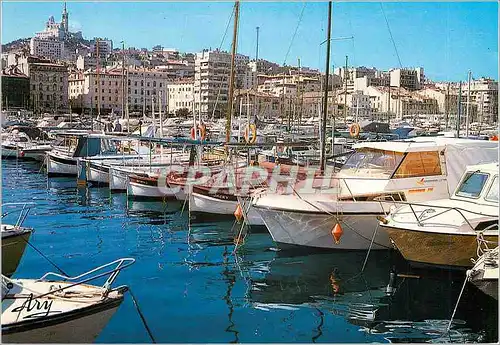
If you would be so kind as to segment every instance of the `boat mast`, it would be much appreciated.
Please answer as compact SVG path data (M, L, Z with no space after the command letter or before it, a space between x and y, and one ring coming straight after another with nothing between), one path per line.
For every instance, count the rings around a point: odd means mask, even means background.
M466 137L470 136L469 135L469 131L470 115L470 96L471 78L471 71L469 71L468 74L468 80L467 99L466 118Z
M326 127L326 121L328 106L329 73L330 55L331 27L331 19L332 5L332 1L328 1L328 10L327 43L326 61L325 82L324 92L323 107L323 112L321 121L320 144L320 168L322 172L324 172L325 166L325 149Z
M234 21L233 36L231 58L231 67L230 76L229 93L227 110L226 119L226 144L230 143L231 131L231 122L233 106L234 87L235 77L235 59L237 43L238 26L239 12L239 0L236 0L235 5L235 12Z

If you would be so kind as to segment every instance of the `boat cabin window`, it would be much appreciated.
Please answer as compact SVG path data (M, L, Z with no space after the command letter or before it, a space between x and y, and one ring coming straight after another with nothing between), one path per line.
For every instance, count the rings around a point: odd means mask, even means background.
M469 198L478 198L489 176L489 175L485 173L473 172L467 172L463 180L457 189L456 194L458 196Z
M429 151L427 152L410 152L406 154L403 161L394 175L394 178L405 178L440 175L442 174L439 155L438 151Z
M499 191L498 180L498 176L497 174L494 178L489 190L485 198L487 201L491 201L496 202L498 203L499 199Z
M396 168L400 163L403 158L403 153L392 151L381 150L368 148L362 148L353 153L347 160L341 170L342 174L367 177L373 177L390 178Z

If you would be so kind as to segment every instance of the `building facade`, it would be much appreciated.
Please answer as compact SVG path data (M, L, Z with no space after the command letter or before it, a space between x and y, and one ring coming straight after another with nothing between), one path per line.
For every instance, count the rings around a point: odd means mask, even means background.
M167 112L170 114L175 114L181 109L187 109L191 113L192 113L194 101L194 79L185 79L171 82L167 84L167 89L168 107Z
M41 39L42 38L33 37L30 41L30 53L35 56L42 57L52 60L61 60L64 56L64 41L53 38Z
M15 66L11 66L1 70L1 83L2 105L2 109L10 109L14 108L25 109L29 109L30 91L30 80L28 76L24 74Z
M48 60L29 56L30 57L22 57L18 59L18 68L30 78L30 106L36 114L45 112L52 113L62 113L68 111L68 70L67 66L60 64L52 63Z
M229 89L229 82L231 67L231 54L218 50L204 50L196 54L195 61L195 75L194 84L195 112L199 112L204 116L212 116L219 117L224 116L227 110L227 106ZM248 69L249 57L240 54L236 54L235 59L235 88L242 88L246 69Z

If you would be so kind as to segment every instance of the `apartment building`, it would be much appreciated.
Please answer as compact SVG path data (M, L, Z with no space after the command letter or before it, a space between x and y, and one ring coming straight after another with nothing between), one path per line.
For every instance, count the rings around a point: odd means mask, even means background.
M226 112L228 99L231 64L231 54L218 50L204 50L196 54L195 59L194 96L195 100L195 111L200 113L204 116L210 116L213 114L217 117L223 116ZM235 88L242 88L246 69L248 69L249 57L241 54L236 54L235 59Z
M420 89L424 81L424 71L422 67L412 69L408 68L404 68L392 69L389 71L390 75L390 86L395 87L401 87L406 89L412 91Z
M194 98L194 79L185 79L183 80L179 80L173 81L168 83L167 87L168 109L168 114L174 114L181 109L187 109L192 113Z
M51 63L50 60L29 56L18 57L18 66L19 70L30 78L30 104L36 113L47 112L51 112L56 113L68 111L68 68L64 65Z
M126 68L123 72L120 66L100 69L98 74L96 70L90 70L83 72L83 88L80 87L81 83L81 77L71 77L72 83L70 92L72 99L77 99L81 96L83 111L87 113L91 112L98 113L105 114L111 113L122 114L122 108L128 103L129 112L141 112L151 113L152 107L158 111L160 101L163 113L167 108L167 83L168 79L166 74L155 70L135 67ZM126 96L125 102L122 101L122 91ZM125 77L125 90L122 83Z
M46 58L52 60L61 60L64 56L64 42L60 40L53 38L43 38L33 37L30 41L30 54L36 56Z
M481 79L472 80L470 87L470 103L476 107L477 107L477 116L472 116L471 122L476 122L493 123L498 122L498 82L489 78L479 78ZM462 99L467 103L468 91L468 83L464 83L462 86Z

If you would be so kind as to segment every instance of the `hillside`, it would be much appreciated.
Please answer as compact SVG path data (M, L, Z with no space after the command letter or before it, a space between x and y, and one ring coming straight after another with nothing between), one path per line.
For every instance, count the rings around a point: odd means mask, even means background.
M3 53L7 53L11 51L15 51L20 50L23 48L28 48L29 50L29 42L31 38L21 38L5 44L2 44L2 51Z

